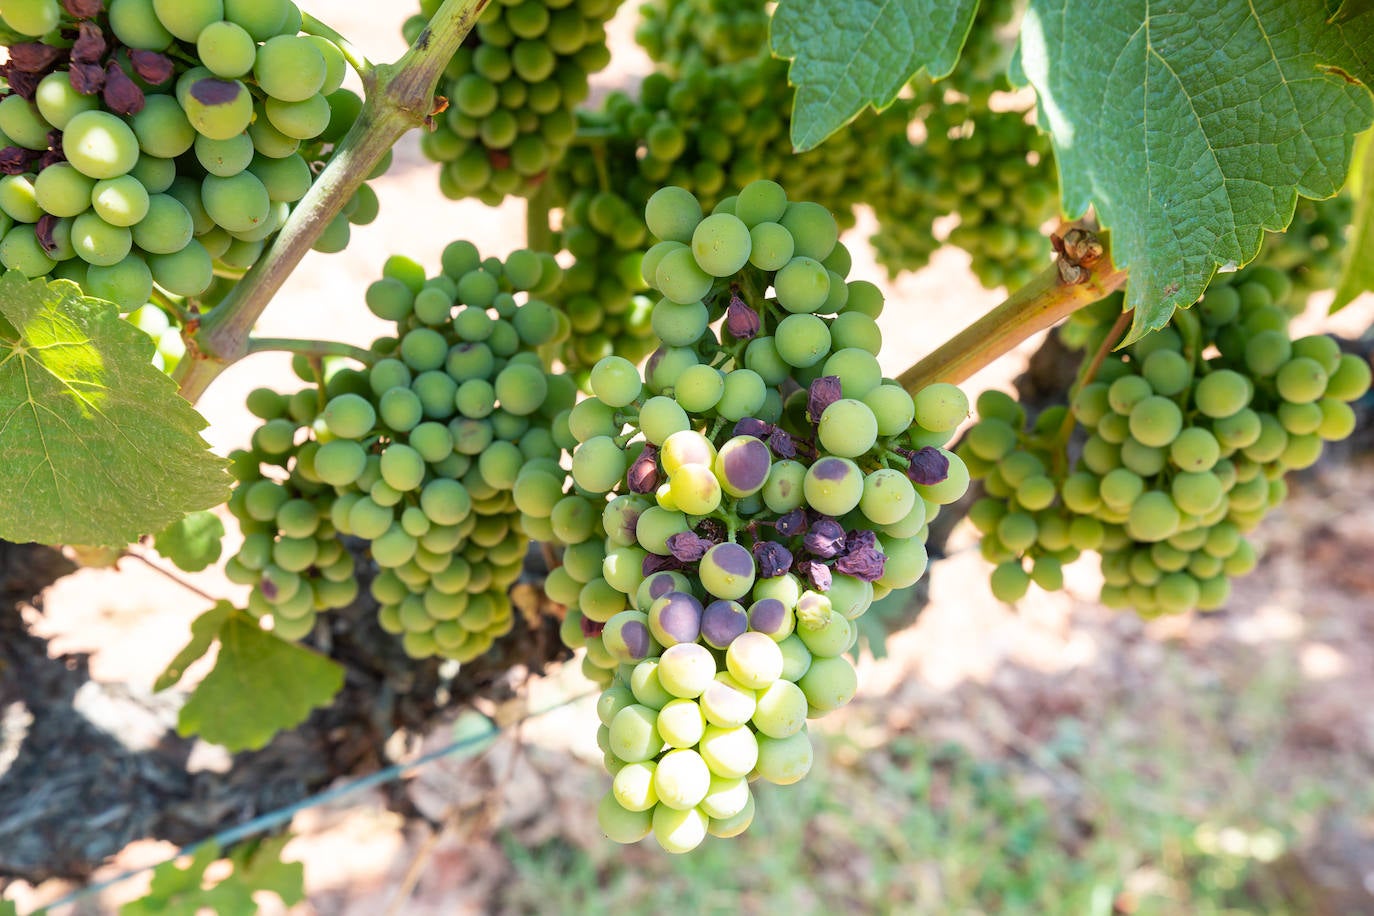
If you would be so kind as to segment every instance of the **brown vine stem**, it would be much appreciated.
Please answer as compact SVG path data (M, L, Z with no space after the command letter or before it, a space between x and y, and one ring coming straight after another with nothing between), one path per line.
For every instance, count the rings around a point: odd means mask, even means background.
M1039 331L1047 329L1073 312L1101 299L1120 288L1126 282L1126 272L1115 267L1104 246L1095 235L1082 229L1071 229L1064 237L1067 248L1056 262L1029 283L899 376L898 381L906 390L913 393L934 382L962 382Z
M334 217L403 134L426 123L435 110L435 89L445 68L489 0L445 0L412 46L396 63L375 65L364 80L366 101L360 115L317 180L296 207L266 255L248 273L225 300L204 316L190 351L196 356L182 360L176 376L182 395L194 404L224 369L248 353L249 333L264 309Z

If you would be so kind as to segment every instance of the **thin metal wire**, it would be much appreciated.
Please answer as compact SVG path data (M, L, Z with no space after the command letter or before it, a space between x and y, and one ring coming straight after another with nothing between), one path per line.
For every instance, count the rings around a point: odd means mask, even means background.
M216 844L223 848L288 822L300 812L332 802L362 791L389 783L438 760L491 740L531 720L559 710L600 692L593 690L567 697L555 704L529 713L501 728L493 728L485 733L467 736L405 763L398 763L267 813L183 847L168 858L153 864L125 871L105 880L79 888L42 908L42 912L73 904L184 856L193 854L208 844Z

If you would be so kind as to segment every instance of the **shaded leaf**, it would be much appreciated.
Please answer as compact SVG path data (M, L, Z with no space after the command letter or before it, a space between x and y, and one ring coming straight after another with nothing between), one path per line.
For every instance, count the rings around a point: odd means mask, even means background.
M82 297L78 287L66 281L28 281L17 270L0 277L0 494L0 537L15 541L120 546L162 528L188 511L212 507L227 499L229 481L223 460L211 453L199 432L207 423L177 392L175 383L151 364L154 344L148 336L121 319L111 303Z
M1113 260L1130 271L1127 307L1136 310L1130 340L1167 323L1174 309L1194 303L1220 265L1242 265L1256 256L1264 230L1283 230L1292 218L1297 195L1323 199L1337 192L1349 169L1353 136L1370 125L1374 109L1367 86L1374 82L1374 13L1361 13L1338 25L1329 24L1323 0L1188 0L1166 5L1137 0L1107 4L1084 0L1031 0L1022 25L1021 67L1040 96L1041 120L1053 136L1067 214L1081 216L1091 204L1112 234Z
M213 511L204 510L187 514L154 537L154 548L179 568L189 573L203 570L218 560L221 554L225 530L222 520Z
M977 0L781 0L773 16L771 28L772 49L777 56L790 59L789 80L796 88L791 124L791 139L798 153L812 149L871 104L878 111L890 105L910 78L924 68L934 79L946 76L953 70L977 8Z
M1374 290L1374 131L1366 131L1356 144L1356 162L1351 174L1349 188L1355 200L1349 247L1345 254L1345 264L1331 308L1333 313L1347 305L1365 291Z
M324 656L262 630L254 619L235 609L219 627L220 648L214 668L191 693L178 718L178 733L184 736L195 735L235 752L263 747L279 731L294 727L306 719L314 708L327 704L343 685L343 667Z
M175 657L158 677L152 686L155 692L162 691L176 684L184 675L189 666L205 655L212 643L216 640L223 625L234 610L228 601L221 601L197 618L191 625L192 636L190 641Z
M292 838L291 834L283 834L252 844L246 844L237 848L231 858L234 862L236 878L255 891L269 891L277 895L286 906L293 906L304 899L304 863L283 861L282 855L285 848Z
M219 848L217 844L207 842L196 849L191 859L184 868L179 866L175 858L156 867L153 872L149 892L146 896L122 905L119 910L120 916L151 916L155 914L178 913L196 913L194 898L200 895L206 869L218 858Z
M182 869L175 860L160 865L154 872L149 894L120 908L120 916L151 916L155 914L194 914L208 910L220 916L251 916L261 911L253 895L264 890L276 894L288 907L303 900L303 865L298 862L282 862L281 853L292 837L283 835L258 842L247 842L236 847L228 858L233 867L230 873L212 885L205 887L205 873L208 867L220 857L220 847L212 841L197 848L191 861Z

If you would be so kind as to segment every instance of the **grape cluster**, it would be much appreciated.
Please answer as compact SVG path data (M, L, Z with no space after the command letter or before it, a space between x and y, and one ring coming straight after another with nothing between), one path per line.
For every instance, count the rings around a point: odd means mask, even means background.
M355 569L340 536L363 540L380 571L371 584L382 628L400 637L412 657L439 655L466 661L478 655L513 624L507 589L521 569L529 538L511 489L523 468L558 468L561 451L549 429L552 416L571 406L577 392L567 377L548 374L536 350L568 331L559 312L538 298L557 284L561 272L550 256L519 250L504 260L481 258L473 244L459 241L444 249L441 274L427 279L420 264L394 256L365 296L371 312L396 324L396 334L373 343L374 360L363 369L342 368L289 397L262 388L249 396L249 409L265 421L253 436L252 449L232 457L238 484L228 504L243 528L244 546L226 567L231 580L253 586L248 608L255 616L272 615L275 630L291 638L310 631L317 612L349 603L357 591Z
M813 759L805 721L847 704L858 684L847 654L857 638L856 621L876 597L913 584L926 568L925 536L930 518L964 492L969 477L959 458L939 447L967 414L968 402L954 386L936 385L913 397L882 375L877 359L882 294L871 282L845 280L851 264L833 215L817 203L791 200L779 184L762 179L725 198L708 216L690 191L669 185L648 198L644 221L658 241L643 258L644 275L658 297L651 317L662 342L641 372L624 357L605 356L589 372L590 396L555 421L555 441L573 446L570 489L553 469L522 471L515 488L516 504L528 515L547 515L554 538L566 545L563 565L548 576L547 594L568 606L564 638L587 649L584 671L604 684L599 739L615 784L598 812L606 834L631 843L651 833L670 852L686 852L710 834L733 837L752 820L751 774L782 785L804 777Z
M899 141L892 147L892 185L886 195L872 198L880 229L870 238L878 261L893 274L923 267L933 253L944 241L961 248L971 255L971 269L985 287L1021 287L1050 262L1050 245L1040 226L1058 213L1057 183L1049 139L1028 121L1025 110L993 110L985 98L948 98L941 83L929 88L916 114L924 125L925 137L918 145ZM936 236L935 223L950 213L959 219L944 239Z
M1229 578L1249 572L1257 554L1245 537L1286 495L1285 472L1315 464L1326 441L1342 440L1352 432L1356 417L1348 403L1369 390L1371 370L1367 361L1341 352L1333 338L1321 335L1292 339L1288 331L1291 284L1278 270L1259 268L1217 278L1197 305L1123 351L1107 354L1093 376L1077 386L1070 404L1047 409L1026 429L1023 409L1006 395L989 391L978 399L979 420L958 450L988 494L970 509L970 519L982 534L982 553L996 565L990 584L999 600L1018 601L1032 581L1049 590L1062 586L1062 566L1090 549L1101 553L1102 603L1150 615L1221 607L1229 595ZM1112 341L1104 323L1084 342L1105 354ZM1072 466L1066 451L1076 424L1087 434Z
M1283 271L1293 285L1296 295L1288 303L1299 312L1305 307L1307 296L1317 291L1334 289L1338 284L1344 264L1349 230L1353 218L1354 202L1347 193L1323 200L1315 200L1299 197L1292 222L1284 233L1267 233L1256 263Z
M111 0L107 8L100 2L31 0L4 4L5 23L31 40L12 43L3 72L8 85L0 105L0 264L34 278L49 275L77 282L88 295L113 301L123 312L142 308L158 290L173 297L202 297L218 273L234 274L251 266L313 181L312 163L325 157L354 120L362 103L354 93L340 88L346 65L339 47L320 37L300 34L302 14L290 0L255 3L207 0ZM349 207L360 222L376 213L376 196L364 189Z
M651 0L640 7L640 20L635 33L636 40L665 73L676 74L691 66L731 63L756 56L768 43L770 16L766 3L755 0L741 3L736 0Z
M574 190L570 182L557 243L574 258L564 274L564 280L550 301L566 313L572 332L559 349L558 356L584 389L588 370L603 356L617 354L637 363L656 346L650 322L650 300L640 294L647 289L639 273L648 232L638 212L642 207L611 191ZM581 187L596 187L588 150L572 150L561 169L567 182L590 177Z
M610 63L604 27L619 7L620 0L503 0L489 4L447 68L438 91L449 100L449 108L420 144L425 156L441 164L440 189L449 198L474 197L494 207L507 195L527 196L542 182L546 172L560 161L577 129L573 109L588 98L590 76ZM438 0L423 0L421 13L405 24L406 40L414 41L439 5Z

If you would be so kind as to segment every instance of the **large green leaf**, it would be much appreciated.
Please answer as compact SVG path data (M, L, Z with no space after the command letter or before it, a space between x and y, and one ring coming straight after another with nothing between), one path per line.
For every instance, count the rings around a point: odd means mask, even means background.
M1344 268L1331 309L1332 313L1347 305L1363 292L1374 290L1374 129L1361 136L1356 147L1356 161L1350 177L1349 189L1355 199L1355 205L1350 243L1346 252Z
M153 688L155 692L164 690L179 682L191 664L203 657L217 638L223 625L234 612L233 606L228 601L218 601L215 606L198 617L191 624L192 639L173 659L155 681Z
M219 604L210 614L224 614L217 631L220 647L214 668L189 696L178 718L178 732L184 736L196 735L234 751L260 748L278 732L302 723L314 708L327 704L343 685L344 668L326 657L261 629L257 621L239 610L224 612ZM193 625L193 642L172 662L175 667L198 649L203 655L204 630Z
M160 529L189 511L211 507L227 499L229 481L223 460L212 454L199 434L205 420L178 394L174 383L152 365L152 339L120 318L113 304L83 297L74 283L31 281L15 270L0 277L0 536L8 540L118 546Z
M1022 25L1022 67L1040 97L1041 117L1053 135L1067 213L1080 216L1091 204L1111 232L1113 259L1130 271L1127 306L1136 309L1132 338L1166 323L1174 310L1196 300L1219 265L1242 265L1256 256L1264 230L1282 230L1292 218L1297 194L1320 199L1336 193L1348 173L1353 137L1370 124L1374 109L1367 86L1374 84L1374 13L1361 12L1339 24L1328 23L1324 0L1183 0L1154 5L1145 0L1031 0Z
M880 110L890 105L910 77L924 68L934 79L946 76L953 70L978 5L976 0L780 0L771 24L772 47L777 56L790 59L789 80L796 88L790 135L798 153L815 147L869 105Z

